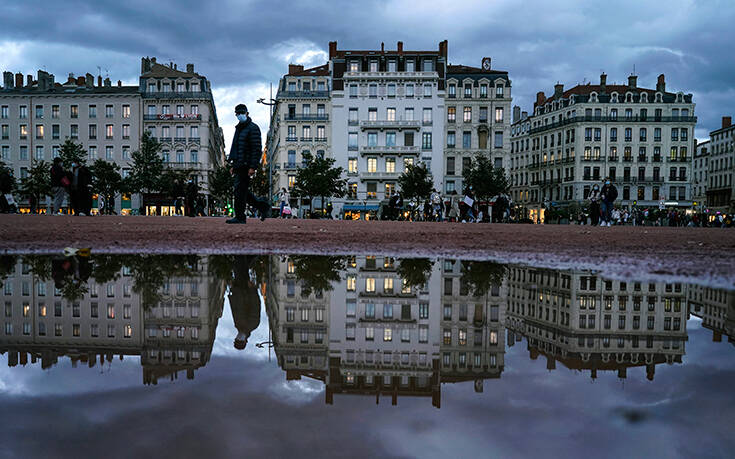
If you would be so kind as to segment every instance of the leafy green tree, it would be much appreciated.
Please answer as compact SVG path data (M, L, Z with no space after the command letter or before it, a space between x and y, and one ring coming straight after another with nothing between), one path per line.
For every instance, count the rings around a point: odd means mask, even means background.
M135 255L125 258L123 264L131 269L133 281L133 291L141 296L141 304L147 308L159 302L162 296L160 290L166 281L172 277L193 277L199 275L195 269L199 262L199 257L195 255Z
M417 288L423 286L427 281L431 274L431 272L434 262L427 258L408 258L400 260L396 272L406 283L406 285L412 288Z
M7 194L12 192L16 186L16 180L13 173L13 170L2 161L0 161L0 194Z
M267 166L262 163L260 167L256 172L253 178L252 178L250 186L252 191L256 196L263 197L268 201L269 205L272 205L271 195L271 191L269 187L268 176L269 175Z
M104 198L106 204L104 213L111 214L113 210L112 204L116 195L124 191L124 182L120 173L121 168L117 164L100 159L96 159L91 168L93 191Z
M461 268L461 283L468 286L472 291L474 296L481 296L487 293L492 286L500 286L505 278L507 266L503 264L489 261L462 261Z
M234 191L234 178L228 166L217 166L209 175L209 190L210 194L214 199L218 207L225 208L231 202Z
M398 178L398 184L404 199L409 200L413 199L422 200L428 199L433 189L433 178L431 173L423 162L415 165L408 165L402 174Z
M149 132L145 131L141 138L140 148L131 155L133 161L127 185L132 193L141 193L141 207L144 207L143 200L144 193L151 193L160 191L160 178L163 173L164 167L163 159L160 154L161 145L155 138L151 137Z
M344 170L342 167L334 167L335 159L318 156L314 156L310 153L304 152L303 157L304 167L298 170L295 179L295 185L293 191L293 196L298 197L310 198L311 202L310 206L313 211L313 197L321 197L323 212L326 206L325 201L325 197L341 197L345 195L346 191L347 180L342 178Z
M18 187L18 191L21 196L35 201L36 211L39 207L42 199L52 194L51 180L50 177L51 164L42 160L41 162L34 161L26 177L21 179Z
M510 187L504 168L494 168L489 157L482 152L473 158L469 166L463 170L463 178L465 187L471 186L477 200L486 201L502 193L506 193Z
M72 139L67 139L61 146L59 153L59 157L65 170L71 170L73 162L80 165L86 164L87 154L81 143L77 144Z
M185 170L165 169L161 176L159 185L161 193L173 199L180 197L183 197L186 191L186 184L193 170Z
M319 292L332 291L332 283L341 280L341 272L346 268L346 258L337 256L294 255L289 257L290 261L294 263L294 276L302 281L302 291L309 295L312 291Z

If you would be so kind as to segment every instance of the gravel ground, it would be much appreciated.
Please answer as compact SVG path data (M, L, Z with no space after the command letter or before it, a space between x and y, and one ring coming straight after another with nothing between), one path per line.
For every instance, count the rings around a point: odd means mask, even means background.
M291 220L268 219L264 223L251 218L246 225L226 225L223 218L119 216L82 217L22 215L1 215L0 220L0 253L59 253L65 247L90 247L94 252L117 253L187 253L214 254L218 253L389 254L397 256L419 256L485 259L536 265L542 267L596 269L611 277L665 280L683 280L728 288L735 288L735 230L710 228L604 227L576 226L390 222Z

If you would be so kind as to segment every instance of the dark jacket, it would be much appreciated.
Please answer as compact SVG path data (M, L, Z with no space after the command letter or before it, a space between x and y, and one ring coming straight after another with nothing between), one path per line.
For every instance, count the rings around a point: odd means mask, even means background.
M62 187L61 180L65 175L65 172L61 164L56 164L51 167L50 175L51 173L51 187Z
M233 268L234 276L230 290L229 298L234 324L238 331L250 336L251 332L259 326L261 306L257 286L251 282L249 274L249 269L257 257L249 256L239 256L235 261Z
M614 202L617 198L618 194L616 187L612 184L608 185L603 185L603 186L600 192L603 201L610 203Z
M76 189L83 191L88 191L88 187L92 185L92 176L90 170L85 166L80 166L77 171Z
M262 144L260 128L248 117L247 121L238 123L234 135L228 160L232 166L236 169L250 168L257 169L259 165L262 154Z

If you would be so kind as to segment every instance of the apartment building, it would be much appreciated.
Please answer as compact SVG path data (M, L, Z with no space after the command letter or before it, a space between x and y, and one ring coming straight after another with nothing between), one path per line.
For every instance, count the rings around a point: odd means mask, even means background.
M137 86L123 86L119 80L114 87L109 78L94 78L89 72L84 76L75 77L71 73L64 84L55 82L55 76L39 69L36 80L29 74L25 83L22 74L18 73L4 72L4 85L0 93L0 160L9 165L17 179L26 178L30 169L36 162L45 161L49 162L59 155L60 148L66 139L82 144L88 155L88 162L92 163L99 158L115 163L127 170L131 152L138 148L141 129L140 119L141 103ZM132 206L130 197L126 196L116 202L116 211L126 213ZM21 211L28 211L30 206L26 203L21 203Z
M706 193L708 185L710 150L710 140L697 143L692 165L692 196L694 208L700 211L707 208L707 198Z
M119 81L113 86L110 79L89 75L75 77L72 73L63 84L55 81L55 76L39 69L36 80L29 74L25 82L22 74L3 73L3 88L0 92L0 159L11 167L16 178L24 178L34 163L43 160L49 162L59 155L61 144L68 139L81 144L88 154L88 165L100 158L121 166L123 178L129 174L132 162L131 153L139 148L141 134L146 130L163 143L162 154L167 167L194 171L194 176L200 183L203 193L207 196L209 172L224 163L224 141L218 123L209 81L194 71L192 64L187 64L187 72L179 71L173 63L167 66L156 63L155 58L142 58L140 86L125 86ZM140 197L125 195L115 201L115 211L124 215L139 207ZM154 196L146 212L168 214L172 211L168 197ZM21 211L29 211L29 203L21 203ZM92 206L96 210L96 198Z
M148 132L162 144L161 152L166 167L175 169L192 171L191 177L197 181L201 191L208 200L209 175L213 170L225 165L224 142L222 130L219 125L213 98L211 84L206 77L195 72L193 64L186 64L186 70L179 70L176 64L172 62L167 65L157 63L155 57L143 57L141 61L141 71L139 87L141 100L140 104L144 111L141 130ZM170 196L155 195L148 198L146 204L146 214L156 214L169 215L174 213L173 200Z
M43 369L56 365L61 357L68 357L75 366L80 362L92 367L112 362L114 357L141 356L144 384L155 384L162 377L176 378L179 372L185 372L189 379L193 378L195 369L206 364L211 354L217 322L222 313L225 286L222 280L210 278L205 258L192 267L194 273L191 277L167 279L160 290L161 301L148 306L135 286L134 273L124 266L112 281L98 282L94 277L94 267L83 257L51 260L52 276L36 271L21 258L16 261L14 268L2 282L3 328L0 338L0 353L8 353L8 366L34 364L40 360ZM68 299L64 295L70 282L77 283L78 298ZM74 279L64 276L65 271L76 273Z
M511 179L513 198L526 208L526 216L537 222L543 221L545 208L569 206L572 202L582 203L586 200L592 185L609 176L619 190L618 205L629 208L633 206L657 206L662 199L668 207L689 208L692 204L692 159L696 141L693 137L696 121L692 94L667 92L664 74L659 76L655 89L642 88L637 85L637 76L630 75L627 85L607 84L607 75L601 74L599 84L579 84L565 92L563 84L556 84L553 95L547 98L543 92L538 92L532 115L518 119L512 126Z
M648 379L653 379L656 365L664 363L681 363L685 353L687 309L686 286L679 283L652 283L630 282L605 279L590 271L562 271L517 267L511 267L509 275L509 298L506 324L509 330L508 344L512 345L522 337L526 337L530 356L534 360L540 356L546 357L548 370L554 370L558 362L570 369L590 372L591 378L597 378L597 371L615 371L620 378L626 378L628 368L645 366Z
M732 123L732 118L728 116L723 116L721 128L710 132L710 157L708 175L708 186L706 192L708 206L713 216L718 212L730 213L735 211L735 197L733 183L735 172L735 127Z
M307 152L314 156L332 157L330 116L331 112L330 94L331 82L328 64L306 69L301 65L291 64L287 74L280 79L267 140L268 158L273 158L272 194L276 194L282 188L288 189L294 186L297 171L303 164L303 154Z
M696 285L690 285L687 292L689 312L696 317L702 319L702 326L712 331L712 340L715 342L721 342L724 334L726 336L729 343L735 345L735 292Z
M464 193L462 173L475 155L484 154L488 156L495 167L507 169L509 165L511 117L511 84L507 72L491 69L491 57L483 57L481 67L474 67L462 65L447 65L446 96L444 190L447 195Z

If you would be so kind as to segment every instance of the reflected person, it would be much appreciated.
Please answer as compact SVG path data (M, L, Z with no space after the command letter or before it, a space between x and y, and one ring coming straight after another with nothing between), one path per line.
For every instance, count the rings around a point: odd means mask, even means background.
M237 335L234 341L234 347L239 350L245 349L247 341L253 331L259 326L261 309L257 286L255 278L250 276L250 270L257 258L256 256L238 256L235 261L233 270L234 275L230 291L229 300L234 323L237 330Z

